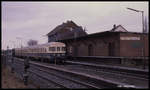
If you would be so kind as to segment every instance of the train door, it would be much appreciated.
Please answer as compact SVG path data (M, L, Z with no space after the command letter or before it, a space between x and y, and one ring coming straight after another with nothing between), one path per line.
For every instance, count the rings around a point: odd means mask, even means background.
M110 43L109 43L108 47L109 53L108 51L109 55L110 56L114 56L115 54L114 49L115 51L115 46L114 42Z
M89 46L88 44L88 56L92 56L93 54L93 47L91 43Z

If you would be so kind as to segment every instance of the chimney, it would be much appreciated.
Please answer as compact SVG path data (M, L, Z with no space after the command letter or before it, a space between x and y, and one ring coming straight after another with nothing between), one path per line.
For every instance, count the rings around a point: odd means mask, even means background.
M113 29L116 29L116 24L114 24L113 27Z
M67 23L70 23L71 21L72 20L67 20L66 24Z
M115 31L116 27L116 24L114 24L112 30L113 31Z

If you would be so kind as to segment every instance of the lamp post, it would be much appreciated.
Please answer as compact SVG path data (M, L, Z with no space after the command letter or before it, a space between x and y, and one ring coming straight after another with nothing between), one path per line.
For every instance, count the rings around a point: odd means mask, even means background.
M128 9L136 12L141 12L142 14L142 27L143 29L142 28L143 34L145 32L144 27L144 11L134 9L130 8L126 8Z
M21 40L20 47L21 45L21 57L22 55L22 38L20 37L16 37L16 39Z
M16 39L21 40L20 46L22 47L22 38L20 37L16 37Z
M144 24L144 11L134 9L130 8L126 8L128 9L136 12L141 12L142 16L142 29L143 33L145 33ZM145 53L144 44L145 46L144 41L144 35L142 38L142 34L141 37L141 41L142 39L143 38L143 45L142 50L143 62L143 69L145 69L145 60L144 55L145 57Z

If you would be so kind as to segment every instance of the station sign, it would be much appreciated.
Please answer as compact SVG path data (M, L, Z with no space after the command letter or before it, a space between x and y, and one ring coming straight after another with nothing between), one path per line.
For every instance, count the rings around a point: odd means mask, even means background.
M120 37L120 40L140 40L140 37Z

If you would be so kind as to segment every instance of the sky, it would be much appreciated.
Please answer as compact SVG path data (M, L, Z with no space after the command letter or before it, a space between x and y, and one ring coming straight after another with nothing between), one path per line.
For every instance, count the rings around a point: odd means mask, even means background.
M117 1L111 2L80 2L28 2L17 2L3 1L2 4L2 27L1 31L2 41L1 39L2 45L2 49L6 49L8 45L10 49L11 48L17 48L21 46L21 43L23 46L27 46L27 41L31 39L36 40L37 40L39 44L47 43L48 39L46 35L48 33L52 30L57 26L60 25L68 20L72 20L74 22L78 25L83 27L87 29L87 33L89 34L99 32L107 31L111 29L112 29L114 24L118 25L122 25L126 30L133 32L142 32L142 15L141 13L129 10L127 7L135 9L144 11L144 16L148 17L149 18L148 14L149 12L148 7L149 3L145 1L137 2L122 2L124 1L116 2Z

